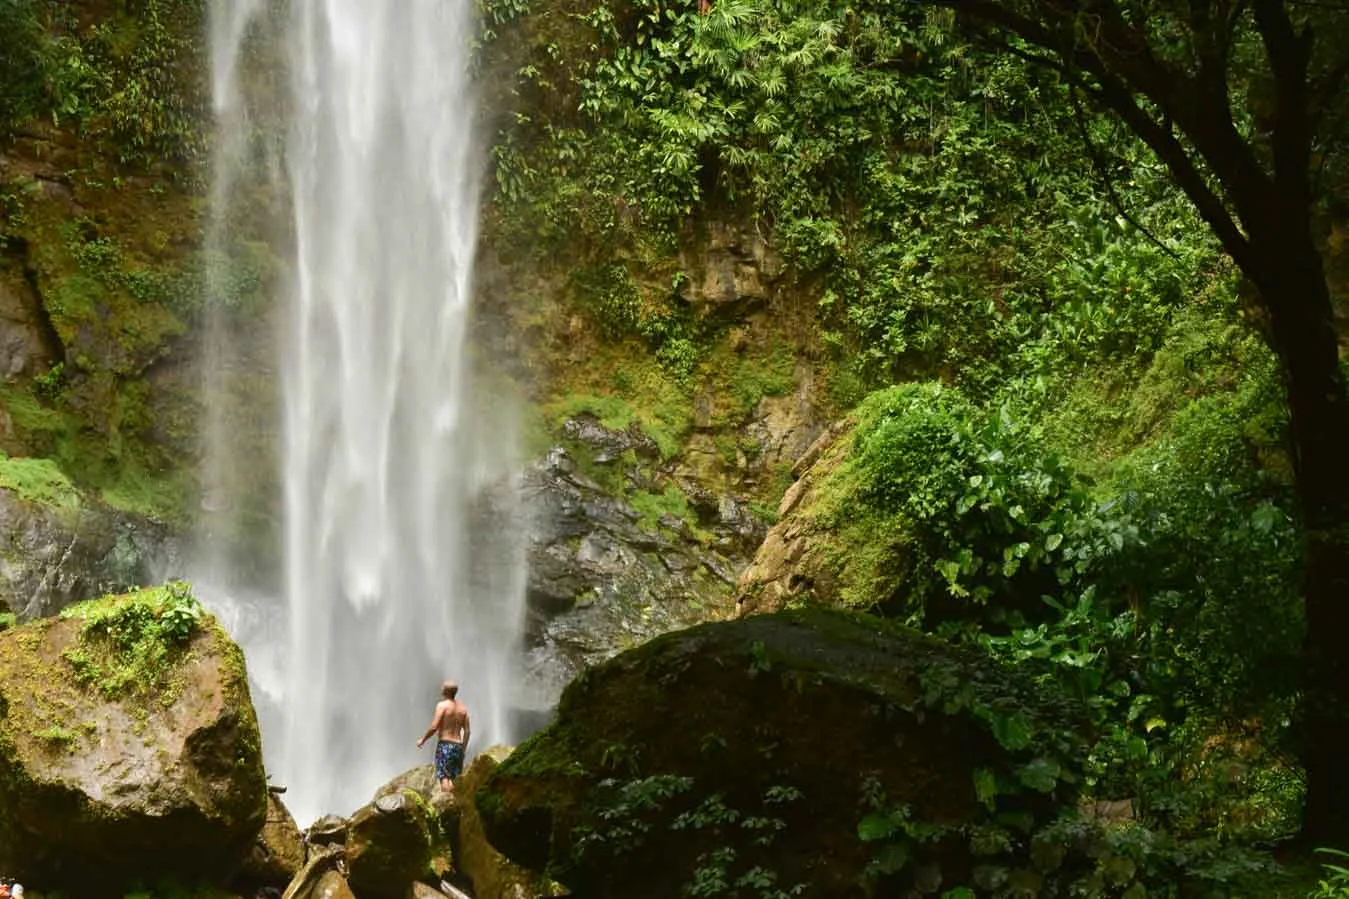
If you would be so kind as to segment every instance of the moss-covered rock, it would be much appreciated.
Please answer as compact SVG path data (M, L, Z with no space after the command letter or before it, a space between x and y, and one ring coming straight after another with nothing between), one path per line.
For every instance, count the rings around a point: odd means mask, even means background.
M456 794L442 789L435 775L434 765L423 765L411 769L395 777L377 790L374 799L377 804L383 796L411 791L419 797L427 820L431 841L430 869L433 874L442 875L452 872L454 867L454 843L458 835L461 806L456 800Z
M661 637L590 671L564 691L556 722L522 745L490 776L474 797L490 842L518 864L546 872L579 894L597 897L677 897L700 884L755 884L792 893L797 884L822 897L862 896L878 885L897 890L972 883L976 866L1012 870L1019 862L1029 830L1075 793L1067 771L1078 750L1075 710L1062 700L1048 699L980 656L961 652L937 640L864 616L814 610L703 625Z
M822 433L791 469L795 479L785 492L777 510L778 520L768 531L749 566L741 573L734 596L738 615L774 611L805 601L831 606L845 603L849 585L859 577L848 569L862 566L870 554L847 551L828 522L813 514L830 474L847 458L853 421L843 420Z
M432 845L427 807L414 790L404 790L385 794L354 813L348 825L346 848L349 882L358 894L369 899L402 899L411 882L426 875L430 866Z
M536 899L540 897L558 895L553 889L554 885L536 871L531 871L513 863L492 846L484 833L482 821L473 798L478 789L510 754L508 747L493 747L477 756L457 784L456 792L462 795L455 864L456 871L471 882L475 899Z
M168 587L82 603L56 619L43 619L0 634L0 809L0 869L27 882L66 887L82 895L103 895L133 881L152 882L163 876L192 881L226 875L244 858L263 824L268 803L259 734L241 651L179 584Z

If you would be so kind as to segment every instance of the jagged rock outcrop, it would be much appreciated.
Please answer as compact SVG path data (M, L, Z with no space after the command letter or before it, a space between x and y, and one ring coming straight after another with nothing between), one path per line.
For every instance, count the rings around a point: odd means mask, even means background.
M166 527L91 502L71 490L56 503L47 504L26 500L13 490L0 489L0 529L7 537L0 551L0 601L23 621L54 614L71 603L159 581L179 573L179 544Z
M523 744L495 770L474 798L490 842L514 861L555 877L579 896L677 898L698 880L752 881L791 894L802 884L808 895L829 896L900 895L972 883L977 864L997 865L1004 873L1022 864L1015 833L1004 848L972 846L967 836L996 826L995 815L1017 815L1027 822L1047 819L1054 800L1071 801L1074 791L1066 760L1076 758L1078 715L1069 703L1047 698L986 659L868 616L811 610L711 623L663 636L588 671L564 691L556 722Z
M742 572L735 589L735 607L740 615L780 610L798 599L831 606L836 600L839 567L846 554L833 538L830 531L809 514L816 499L819 486L846 456L851 444L843 435L851 433L849 421L842 421L825 430L796 462L792 470L795 480L785 492L777 510L778 522L770 528L752 561Z
M681 293L686 301L726 320L741 320L764 307L786 270L782 257L763 232L752 225L714 221L707 224L703 240L684 248L680 260L681 268L691 276L683 283Z
M171 587L85 603L59 618L43 619L0 634L0 809L0 869L27 882L66 888L78 895L118 895L127 884L172 876L188 881L230 874L247 855L266 819L267 794L258 727L250 699L242 653L215 621L179 589Z
M583 668L660 633L724 615L730 609L729 596L738 572L748 560L742 547L756 545L763 528L733 496L706 502L698 527L707 531L702 542L688 521L667 514L652 520L589 476L566 448L556 447L525 474L524 499L533 519L529 549L529 599L535 648L532 658L538 677L559 687ZM610 466L615 480L650 492L662 483L652 445L642 435L605 429L592 419L582 418L568 423L566 433L592 450L591 466Z

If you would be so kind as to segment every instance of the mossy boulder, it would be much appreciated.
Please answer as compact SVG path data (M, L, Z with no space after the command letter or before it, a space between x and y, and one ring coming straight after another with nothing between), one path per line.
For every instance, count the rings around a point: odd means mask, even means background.
M431 860L432 840L429 825L429 809L415 791L406 789L385 794L355 812L349 821L346 842L348 878L354 891L364 899L403 899L411 882L428 874Z
M462 796L457 838L456 871L471 882L475 899L536 899L540 897L557 895L552 884L537 871L531 871L511 862L489 842L484 832L482 821L473 798L478 789L510 754L510 748L498 746L490 748L476 757L456 785L456 792Z
M756 884L792 895L799 884L811 895L844 897L973 884L977 867L1009 871L1024 863L1030 834L1076 794L1070 772L1080 751L1077 708L1062 699L1047 697L983 657L869 616L810 609L708 624L660 637L589 671L563 692L556 721L527 741L493 772L473 798L489 841L513 861L551 876L579 894L594 897L677 897L714 882Z
M225 877L246 857L266 818L267 794L259 734L241 651L181 584L78 604L58 618L43 619L0 633L0 717L0 869L27 882L66 888L79 895L111 895L129 883L171 877L190 882Z
M377 804L383 796L410 790L419 797L426 813L431 842L430 868L433 874L442 875L452 872L454 867L454 842L458 832L461 809L454 793L441 789L433 765L424 765L410 769L395 777L377 790L374 799Z

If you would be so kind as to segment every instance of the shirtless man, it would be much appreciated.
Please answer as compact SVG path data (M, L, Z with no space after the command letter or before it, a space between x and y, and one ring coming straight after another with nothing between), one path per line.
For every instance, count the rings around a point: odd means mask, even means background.
M453 782L462 772L466 749L470 735L470 717L466 706L456 700L458 685L453 681L447 681L443 684L441 692L444 699L437 704L431 725L426 732L417 742L418 749L434 734L438 735L435 757L436 776L443 790L453 792Z

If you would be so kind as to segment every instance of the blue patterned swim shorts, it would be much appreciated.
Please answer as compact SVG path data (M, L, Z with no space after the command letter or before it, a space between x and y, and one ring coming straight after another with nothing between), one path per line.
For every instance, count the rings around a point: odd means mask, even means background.
M435 761L436 780L450 779L454 780L461 774L464 762L464 744L440 739L436 744Z

